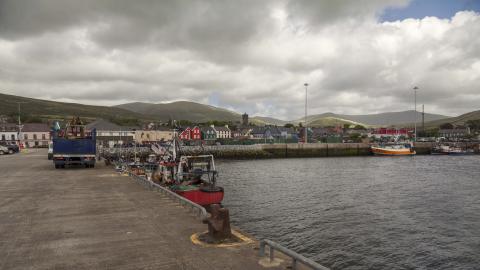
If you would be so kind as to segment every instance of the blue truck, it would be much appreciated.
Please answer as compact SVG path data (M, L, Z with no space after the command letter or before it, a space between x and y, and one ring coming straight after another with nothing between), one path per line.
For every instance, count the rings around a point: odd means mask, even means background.
M87 168L92 168L95 166L96 146L96 132L94 129L88 136L76 137L68 137L54 136L53 141L53 161L56 169L61 168L65 168L66 165L79 165L83 166Z

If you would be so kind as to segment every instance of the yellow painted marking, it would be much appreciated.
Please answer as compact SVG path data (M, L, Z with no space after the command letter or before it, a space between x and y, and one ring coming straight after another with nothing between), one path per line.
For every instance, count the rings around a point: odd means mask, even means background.
M199 235L202 234L209 232L207 231L206 231L202 233L197 233L193 234L190 238L193 244L200 245L206 247L216 247L220 248L231 247L249 244L255 242L252 239L244 235L237 231L233 230L232 229L232 234L237 237L241 241L233 243L213 244L205 243L201 241L200 242Z

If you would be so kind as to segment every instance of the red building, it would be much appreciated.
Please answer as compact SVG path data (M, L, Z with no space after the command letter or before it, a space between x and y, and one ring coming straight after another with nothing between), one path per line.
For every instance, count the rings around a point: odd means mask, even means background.
M201 131L199 127L197 126L195 126L195 127L191 129L190 134L190 139L193 140L201 140Z
M185 128L181 133L180 136L181 141L182 140L190 140L191 138L191 132L192 134L190 127Z
M399 135L400 136L410 136L408 135L412 133L412 131L411 129L403 128L398 129L392 128L379 128L375 130L374 134L378 136L378 135L391 136Z
M201 140L201 129L197 126L196 126L192 128L188 127L183 130L180 134L180 139L183 140Z

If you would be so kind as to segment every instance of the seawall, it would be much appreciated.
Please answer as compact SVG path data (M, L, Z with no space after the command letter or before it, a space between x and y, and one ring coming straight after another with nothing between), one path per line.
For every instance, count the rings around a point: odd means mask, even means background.
M314 143L302 144L292 143L290 144L268 144L246 145L230 145L208 146L186 146L182 147L182 151L186 154L213 154L216 158L235 159L282 158L309 157L330 157L353 156L367 156L372 154L370 150L370 144L358 143ZM416 143L416 147L417 154L430 154L433 144L428 142Z

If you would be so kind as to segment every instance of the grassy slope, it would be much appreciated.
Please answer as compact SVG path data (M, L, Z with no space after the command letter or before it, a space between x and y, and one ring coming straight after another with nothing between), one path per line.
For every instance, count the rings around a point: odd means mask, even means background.
M17 102L26 102L21 104L21 109L22 115L32 116L51 119L61 119L75 115L88 119L101 118L109 119L120 118L143 118L143 116L124 109L112 107L84 105L83 104L69 103L50 101L16 96L12 95L0 94L0 115L16 116L18 113L18 107Z
M336 126L343 126L344 124L355 125L364 125L362 126L368 127L368 126L361 123L356 122L348 120L335 117L322 117L320 118L314 118L314 120L307 123L309 125L307 126L316 127Z
M456 125L464 125L466 121L471 120L476 120L480 119L480 110L470 112L459 116L445 119L426 122L425 125L426 128L431 128L438 127L441 125L446 123L450 123Z
M153 117L165 121L169 119L182 120L188 120L194 122L205 122L213 120L222 121L241 121L241 115L235 112L224 109L192 102L183 101L162 104L141 103L139 102L124 104L116 106L118 108L122 108Z

